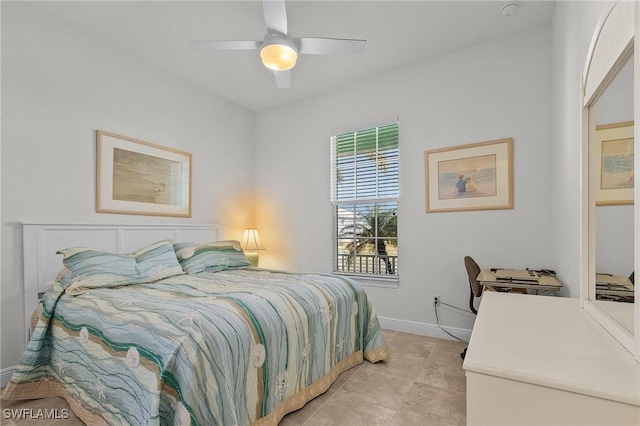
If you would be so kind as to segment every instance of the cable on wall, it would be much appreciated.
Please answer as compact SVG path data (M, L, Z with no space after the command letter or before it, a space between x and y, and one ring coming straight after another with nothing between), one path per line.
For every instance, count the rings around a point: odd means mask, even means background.
M467 312L471 313L471 312L464 309L459 308L455 306L444 303L440 300L438 300L438 302L434 307L434 311L435 313L437 326L444 332L453 338L461 342L463 342L468 343L468 342L452 334L441 326L439 319L438 306L441 304L457 309L461 311Z

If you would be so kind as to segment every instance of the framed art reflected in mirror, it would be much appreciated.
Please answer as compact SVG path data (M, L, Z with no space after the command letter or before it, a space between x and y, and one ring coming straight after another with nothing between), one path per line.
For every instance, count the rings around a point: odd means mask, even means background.
M596 205L621 205L634 203L634 125L633 121L596 126L596 159L599 163L600 168L598 182L595 193Z

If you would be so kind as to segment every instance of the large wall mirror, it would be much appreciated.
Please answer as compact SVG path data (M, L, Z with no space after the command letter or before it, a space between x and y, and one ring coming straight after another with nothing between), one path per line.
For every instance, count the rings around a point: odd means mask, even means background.
M638 64L637 51L634 47L637 16L636 1L620 1L607 4L596 29L585 68L583 83L583 192L582 225L583 239L581 300L585 309L640 361L640 309L637 301L639 293L635 284L635 270L639 267L638 231L639 203L635 202L638 192L635 187L635 175L639 167L634 154L639 148L636 125L639 111Z

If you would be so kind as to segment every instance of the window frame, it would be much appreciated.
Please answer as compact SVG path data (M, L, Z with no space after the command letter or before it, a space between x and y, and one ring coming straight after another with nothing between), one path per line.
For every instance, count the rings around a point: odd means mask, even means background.
M359 130L337 133L330 137L331 155L331 194L332 218L332 264L331 268L332 274L348 276L357 279L361 284L382 287L397 287L400 275L399 261L400 257L399 240L397 221L399 215L400 197L400 125L398 119L379 124L365 127ZM379 145L380 139L378 129L395 125L397 137L395 149L395 154L397 165L397 188L395 188L395 195L380 196L380 168L375 166L375 176L376 196L357 197L357 171L354 172L354 192L352 197L340 199L338 189L338 139L349 134L354 134L354 153L353 158L354 168L357 168L357 134L376 130L375 162L379 161L380 149ZM339 270L338 263L340 234L339 227L340 206L348 206L348 210L353 209L355 225L357 216L356 212L358 205L364 205L370 203L375 214L375 236L369 237L375 241L375 247L373 257L373 264L380 262L377 242L381 239L386 240L390 239L395 240L396 256L394 274L384 274L377 272L360 272ZM377 205L385 203L395 203L395 237L379 237L377 223L379 210ZM355 244L357 238L354 232L353 239Z

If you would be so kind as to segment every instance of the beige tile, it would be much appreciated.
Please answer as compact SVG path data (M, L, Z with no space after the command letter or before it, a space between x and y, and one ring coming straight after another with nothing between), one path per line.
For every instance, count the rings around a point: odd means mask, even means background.
M395 336L397 332L392 330L390 330L382 329L382 334L385 341L386 342L391 339Z
M305 406L298 410L290 413L286 415L283 419L284 422L285 420L291 424L296 425L302 425L306 421L332 397L336 392L336 391L331 388L328 391L321 395L306 403Z
M370 402L363 399L358 395L340 390L319 410L310 417L304 424L304 426L322 425L335 425L339 426L350 425L376 426L388 425L395 414L395 411L379 405Z
M364 368L369 365L374 365L365 360L364 362L349 369L340 374L336 380L331 386L330 389L336 391L340 389L349 379L354 374L360 369Z
M413 380L420 371L428 358L424 356L418 356L410 353L408 354L397 352L390 353L389 359L373 364L364 365L368 372L383 374L386 374L394 377Z
M303 424L301 423L297 423L292 420L288 419L286 417L282 419L280 423L277 424L280 426L300 426Z
M397 332L395 336L386 345L388 350L392 356L397 353L406 354L410 354L418 356L422 356L426 358L430 353L438 344L438 340L430 337Z
M398 409L412 386L412 380L408 380L404 378L395 377L385 374L374 372L369 368L359 369L344 385L338 392L336 396L347 394L356 395L369 402L383 406L392 410Z
M440 339L435 349L439 351L446 351L455 353L459 356L462 351L468 346L468 343L455 340L450 340Z
M391 423L392 426L407 425L464 425L466 422L466 400L464 392L452 391L421 383L416 382Z
M457 352L441 351L436 349L431 354L427 360L423 365L420 371L415 377L415 381L437 387L454 391L462 392L466 392L466 379L462 365L462 360Z
M458 425L462 426L466 423L462 422L461 423L456 419L444 419L437 415L432 415L428 413L412 412L413 411L400 410L396 414L389 425L392 426L439 426Z
M308 402L305 406L298 410L288 414L282 419L281 425L301 425L323 405L336 391L340 389L359 368L364 368L365 364L370 364L367 360L363 364L359 364L340 374L331 386L328 391Z

